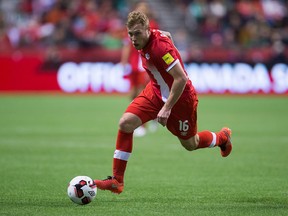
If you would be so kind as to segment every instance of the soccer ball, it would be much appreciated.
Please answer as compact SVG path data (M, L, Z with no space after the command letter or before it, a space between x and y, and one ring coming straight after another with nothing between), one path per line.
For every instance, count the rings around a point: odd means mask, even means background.
M68 185L67 193L69 198L75 203L79 204L80 205L85 205L91 202L95 199L97 192L97 187L93 180L90 177L86 176L78 176L74 178L73 178Z

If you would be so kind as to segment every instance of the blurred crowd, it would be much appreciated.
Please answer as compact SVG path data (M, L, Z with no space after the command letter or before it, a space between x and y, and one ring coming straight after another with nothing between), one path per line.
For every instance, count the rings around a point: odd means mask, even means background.
M189 31L189 35L195 40L200 40L200 43L232 47L236 45L239 45L243 47L258 47L270 45L274 42L280 42L287 45L288 43L288 1L284 0L238 0L234 1L226 0L174 0L181 14L184 14L185 26Z
M127 14L131 9L136 0L42 0L0 0L0 41L1 45L0 50L9 47L16 48L20 47L43 46L48 46L52 45L72 47L86 47L88 48L100 46L109 49L119 49L122 45L122 39L126 36L125 27L125 23ZM174 3L179 14L183 21L179 26L183 25L185 40L189 45L183 47L191 48L190 43L199 47L220 46L226 48L236 48L270 47L274 49L278 52L283 52L288 43L288 1L284 0L238 0L234 1L226 0L173 0L169 3ZM183 44L183 37L176 37L176 44ZM158 21L161 25L161 17L157 16Z
M7 46L17 47L34 46L47 46L52 45L72 47L88 47L101 46L112 49L121 47L121 39L123 36L124 23L123 15L126 14L127 6L125 1L117 0L28 0L0 0L0 35L1 45L3 42Z

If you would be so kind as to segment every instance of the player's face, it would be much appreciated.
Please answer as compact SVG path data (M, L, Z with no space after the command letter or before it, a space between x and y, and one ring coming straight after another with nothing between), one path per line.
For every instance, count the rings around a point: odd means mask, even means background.
M142 50L140 49L144 48L147 43L149 39L150 34L150 30L146 28L142 25L141 24L137 24L128 29L128 34L131 41L133 45L137 50Z

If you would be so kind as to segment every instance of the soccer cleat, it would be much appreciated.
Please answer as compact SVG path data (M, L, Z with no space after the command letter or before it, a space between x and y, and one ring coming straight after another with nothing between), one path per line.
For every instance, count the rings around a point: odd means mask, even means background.
M219 146L221 150L221 153L222 157L226 157L230 154L232 150L232 146L231 137L232 132L230 128L225 127L221 129L220 133L225 133L223 134L227 137L227 141L224 143L220 145Z
M107 179L101 180L94 180L94 182L99 189L104 190L109 190L114 193L120 194L123 190L124 189L124 185L123 183L119 183L116 178L112 176L108 176Z

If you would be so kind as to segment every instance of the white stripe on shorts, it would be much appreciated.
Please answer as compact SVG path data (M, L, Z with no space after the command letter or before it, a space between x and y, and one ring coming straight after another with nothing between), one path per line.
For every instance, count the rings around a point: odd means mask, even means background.
M129 157L130 157L131 153L126 152L119 150L115 150L114 154L114 158L126 161L128 161Z
M213 137L212 141L209 147L210 148L214 147L216 144L216 134L213 132L211 132Z

